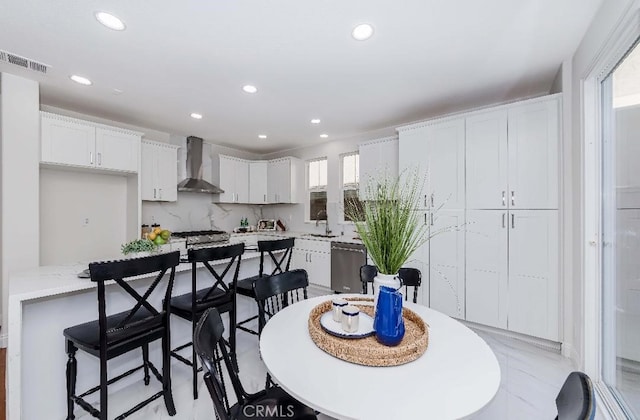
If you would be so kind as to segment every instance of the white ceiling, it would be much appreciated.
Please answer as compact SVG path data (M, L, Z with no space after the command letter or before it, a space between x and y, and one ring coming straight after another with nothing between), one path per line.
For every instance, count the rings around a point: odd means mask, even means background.
M0 2L0 48L53 66L45 77L0 62L0 71L22 74L41 81L42 103L175 134L200 136L210 141L257 152L266 152L322 142L318 134L327 133L332 141L449 112L547 92L562 61L571 57L602 0L386 0L238 0L216 1L122 0L98 1L4 0ZM127 31L117 33L100 25L93 16L98 9L110 12L125 20ZM371 22L375 28L374 37L362 43L351 38L351 29L359 22ZM71 73L91 78L93 86L79 86L67 78ZM240 88L248 82L260 89L256 95L244 94ZM188 115L195 111L205 116L197 122ZM309 124L310 118L322 118L319 126ZM268 140L258 140L258 134L268 134ZM113 89L124 91L114 96Z

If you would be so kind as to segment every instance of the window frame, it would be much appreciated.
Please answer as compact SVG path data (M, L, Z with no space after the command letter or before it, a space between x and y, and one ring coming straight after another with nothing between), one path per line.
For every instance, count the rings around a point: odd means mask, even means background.
M310 214L311 208L311 193L316 192L324 192L327 197L327 203L325 206L325 212L328 212L328 177L329 173L328 168L328 157L324 156L307 160L305 163L305 176L305 187L306 191L305 198L305 223L325 222L325 219L315 220L317 219L312 219ZM310 175L311 163L316 162L320 162L322 161L326 161L326 177L327 181L325 185L323 185L312 187L310 185Z
M356 224L352 221L346 220L344 209L344 195L345 191L351 191L355 190L358 194L358 198L360 201L360 190L359 167L359 149L354 151L342 154L339 157L340 161L339 182L339 198L341 205L341 210L339 213L339 224L350 225ZM344 159L350 156L354 156L354 155L358 157L357 173L357 178L358 182L354 183L346 184L344 182Z

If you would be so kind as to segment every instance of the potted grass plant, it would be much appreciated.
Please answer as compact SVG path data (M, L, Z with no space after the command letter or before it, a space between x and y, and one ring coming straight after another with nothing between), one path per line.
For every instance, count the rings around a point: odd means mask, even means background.
M374 279L374 296L381 285L399 289L401 285L398 275L400 269L417 249L430 239L428 225L424 223L422 216L417 210L424 180L419 174L419 170L410 172L406 171L398 177L391 177L385 176L367 183L366 188L367 201L361 202L350 201L346 203L345 212L354 223L356 231L362 240L370 256L377 268L378 274Z

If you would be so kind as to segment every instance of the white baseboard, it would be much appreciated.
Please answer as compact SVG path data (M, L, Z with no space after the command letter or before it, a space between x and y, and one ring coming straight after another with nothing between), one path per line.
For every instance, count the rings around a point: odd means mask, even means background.
M548 340L514 332L492 327L474 323L469 321L459 320L462 323L470 328L481 331L483 331L524 342L546 350L561 353L561 343Z

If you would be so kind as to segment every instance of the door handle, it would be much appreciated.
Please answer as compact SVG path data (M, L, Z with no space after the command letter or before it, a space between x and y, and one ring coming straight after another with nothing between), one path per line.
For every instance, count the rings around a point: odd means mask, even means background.
M97 153L97 162L100 167L101 165L101 153Z
M154 199L157 198L157 190L158 189L154 188Z
M506 213L503 213L502 216L502 228L506 228L506 223L505 221L506 217Z
M430 215L430 223L432 227L434 224L434 217L432 212Z
M515 216L512 212L511 217L511 226L513 230L515 227Z
M93 152L90 152L90 164L93 165L94 163L93 156Z
M160 199L162 198L162 190L160 187L158 190L158 194Z
M502 205L505 206L506 206L506 192L504 191L502 191Z
M430 199L431 197L431 207L435 206L434 205L434 197L435 193L432 193Z
M515 206L515 196L514 191L511 191L511 205L514 206Z
M267 201L266 196L266 194L264 194L263 202L266 202Z
M424 216L424 225L427 225L427 214L425 211Z

